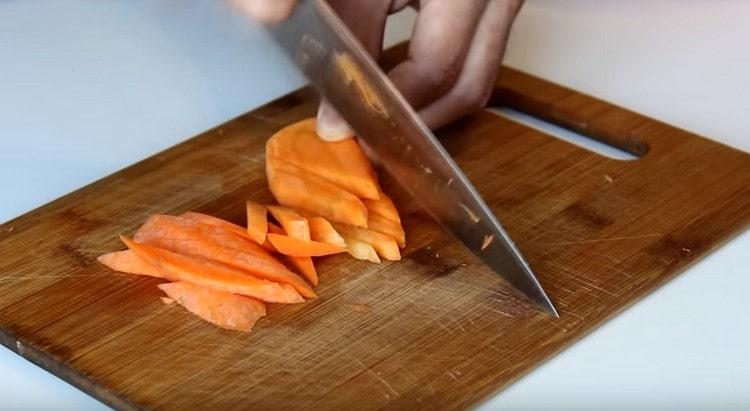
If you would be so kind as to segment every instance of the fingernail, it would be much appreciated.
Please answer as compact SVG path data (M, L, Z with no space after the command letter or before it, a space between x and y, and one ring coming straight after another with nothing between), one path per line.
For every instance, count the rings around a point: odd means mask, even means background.
M316 131L320 138L326 141L337 141L354 136L355 132L341 116L328 103L322 103L318 112L316 127Z

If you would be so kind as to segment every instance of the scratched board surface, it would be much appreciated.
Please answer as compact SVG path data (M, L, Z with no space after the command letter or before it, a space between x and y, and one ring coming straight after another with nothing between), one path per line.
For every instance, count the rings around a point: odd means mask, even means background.
M202 211L243 224L244 200L269 201L263 162L264 141L280 127L314 114L316 99L308 89L293 93L5 224L0 229L0 342L110 405L120 408L211 409L248 408L377 409L451 409L473 405L509 384L659 286L750 224L750 156L706 139L505 67L499 77L492 102L539 116L642 156L633 162L608 159L485 111L440 132L442 141L497 214L527 258L562 315L558 321L537 310L464 251L386 177L384 184L397 200L409 238L403 261L376 265L341 256L320 259L320 298L302 305L272 306L250 335L218 329L177 307L161 304L156 279L116 274L95 263L98 254L122 248L116 235L131 234L150 214ZM388 54L386 64L404 52L402 47Z

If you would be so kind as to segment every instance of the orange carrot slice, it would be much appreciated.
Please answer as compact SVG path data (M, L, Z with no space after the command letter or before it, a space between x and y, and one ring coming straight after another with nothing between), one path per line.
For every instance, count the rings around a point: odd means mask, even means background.
M310 240L310 229L307 219L295 211L287 207L279 206L270 205L265 206L279 223L288 236L305 240Z
M395 239L391 236L368 229L358 227L348 226L338 224L334 226L340 233L351 238L368 243L376 250L379 255L387 260L395 261L401 259L401 257L398 245Z
M397 222L386 218L378 214L370 213L368 217L368 229L388 235L395 238L400 248L404 248L406 243L405 232L401 225Z
M319 282L318 274L311 257L303 257L284 255L282 254L283 258L287 261L303 275L313 286L317 286ZM269 233L284 235L286 235L285 231L280 227L272 223L269 223ZM270 242L266 241L264 245L266 248L274 252L278 252Z
M155 267L137 256L136 254L129 250L122 251L118 251L105 254L98 257L97 260L101 263L113 270L124 273L150 276L155 277L161 277L159 270Z
M375 249L369 244L365 242L352 237L344 235L345 240L347 245L347 250L349 254L353 257L357 259L369 261L375 263L380 263L381 261Z
M260 318L266 315L266 309L264 304L256 299L197 286L188 282L181 281L157 285L169 297L189 311L206 321L222 328L233 330L249 332Z
M286 267L260 246L250 241L240 238L218 226L210 226L192 221L185 218L165 215L156 215L149 218L135 235L135 241L173 252L214 261L243 271L252 276L276 282L288 284L304 297L311 298L317 297L315 292L307 285L305 281Z
M379 198L378 187L374 172L367 158L353 137L335 142L326 142L318 137L315 130L315 119L307 119L286 127L278 132L268 140L266 148L267 157L274 157L302 169L308 174L319 176L341 188L359 197L375 199Z
M186 281L201 286L221 291L253 297L267 302L286 303L297 303L305 301L291 285L269 281L251 276L244 272L216 262L201 258L183 255L145 244L137 243L121 235L121 240L138 256L157 268L164 278L174 281Z
M283 205L315 214L327 218L328 220L356 226L365 226L367 222L367 209L361 200L351 193L346 191L323 179L313 175L295 174L275 167L276 159L267 158L267 171L269 187L276 200Z
M317 241L345 248L346 247L346 243L344 239L335 229L329 221L322 217L316 216L314 217L308 217L308 221L310 229L311 239Z
M267 234L268 240L278 252L289 256L306 257L321 256L345 252L345 248L340 247L320 242L308 240L301 240L290 236L271 233Z
M267 214L265 206L248 200L246 203L247 227L247 233L251 239L252 239L258 244L264 244L268 228L267 223Z
M243 238L249 238L247 230L238 225L216 217L201 213L193 212L192 211L183 213L178 217L183 217L194 221L200 223L222 228L235 234Z
M363 201L369 213L380 215L390 220L400 223L401 220L397 210L391 198L381 192L380 199L375 200L365 199Z

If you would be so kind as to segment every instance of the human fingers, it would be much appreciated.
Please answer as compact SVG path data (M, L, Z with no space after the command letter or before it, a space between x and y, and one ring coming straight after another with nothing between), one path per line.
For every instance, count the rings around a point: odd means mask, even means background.
M420 110L419 114L430 128L438 128L484 108L490 98L506 46L511 26L516 15L522 4L522 0L490 0L480 20L461 72L456 82L449 92Z

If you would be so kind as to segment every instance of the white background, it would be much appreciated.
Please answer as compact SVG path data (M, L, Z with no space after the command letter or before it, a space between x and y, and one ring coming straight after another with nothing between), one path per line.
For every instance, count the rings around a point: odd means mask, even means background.
M102 1L0 0L0 222L9 219L251 109L302 84L302 80L282 59L260 30L233 16L218 1ZM750 46L750 1L680 0L656 1L528 0L513 31L506 63L750 152ZM747 264L750 253L750 233L746 232L657 292L485 404L486 409L631 409L637 407L668 409L747 409L750 405L750 323L744 301L750 289ZM0 408L103 409L103 405L2 347L0 351ZM406 37L413 13L400 15L390 31L390 41Z

